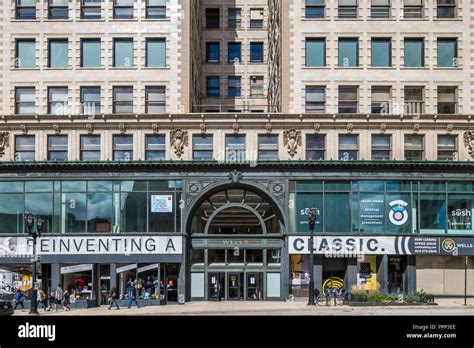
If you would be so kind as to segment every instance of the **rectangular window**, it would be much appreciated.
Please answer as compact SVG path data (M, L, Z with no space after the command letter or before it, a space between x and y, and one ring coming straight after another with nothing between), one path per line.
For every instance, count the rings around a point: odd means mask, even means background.
M16 58L15 67L20 68L36 68L36 39L17 39L16 42Z
M15 89L15 114L22 115L35 115L35 87L22 87Z
M86 68L101 68L101 39L81 39L81 67Z
M391 136L389 135L372 135L372 160L390 160L391 158Z
M278 160L278 135L258 135L258 160Z
M306 160L325 160L325 135L321 135L308 134L306 137Z
M358 135L339 135L339 160L357 160L358 158Z
M264 46L263 42L251 42L250 45L250 62L255 63L260 63L264 61L264 49L263 51Z
M240 97L241 95L241 77L235 76L229 76L228 79L228 96L231 97Z
M246 157L246 140L245 135L226 135L226 160L231 161L244 161Z
M162 68L166 67L166 39L146 39L146 67L157 67Z
M53 115L59 115L63 116L68 114L68 87L49 87L48 90L48 114Z
M422 18L423 16L423 0L404 0L404 18Z
M391 67L391 38L372 38L371 43L371 67Z
M437 0L437 18L455 18L456 16L456 0Z
M339 86L339 90L338 94L339 98L338 108L338 112L342 114L357 113L358 111L358 86Z
M405 159L408 160L423 160L424 158L424 136L422 135L405 135Z
M357 10L358 8L357 0L338 0L338 18L345 19L357 18L358 16Z
M264 9L260 8L256 9L250 9L250 28L255 29L259 29L263 28L264 16Z
M438 135L438 160L455 160L458 158L457 147L457 135Z
M133 39L114 39L114 67L129 68L134 66L134 44Z
M410 115L415 115L424 113L424 92L423 87L418 87L406 86L404 89L404 96L405 112Z
M129 161L133 160L133 135L113 135L113 160L120 161Z
M146 113L155 114L160 114L166 112L166 88L163 86L150 86L145 89L146 96L145 100L146 106Z
M229 42L228 45L228 62L231 63L237 63L241 62L241 43L233 42Z
M325 86L307 86L305 90L306 97L305 106L306 113L325 113Z
M206 84L207 96L210 97L219 97L220 95L220 77L218 76L208 76L206 80Z
M263 97L264 95L264 77L262 76L251 76L250 79L250 97Z
M134 1L132 0L114 0L114 19L133 19L134 17L133 10L134 12Z
M357 38L340 38L338 41L338 67L355 67L359 66L358 40Z
M456 103L457 97L457 87L438 87L437 92L438 97L437 112L439 114L455 114L457 111L457 101Z
M101 19L101 8L102 0L81 0L81 19L86 19L90 20Z
M80 153L82 161L99 161L101 156L101 140L100 135L82 135L80 138Z
M113 87L113 113L118 114L133 113L133 87Z
M241 26L241 9L239 8L229 8L228 11L228 28L240 28Z
M193 135L193 160L208 161L213 161L213 135Z
M48 67L51 68L57 68L61 69L68 68L68 39L49 39L49 44Z
M101 87L81 87L81 104L82 114L92 116L101 114Z
M56 135L52 136L48 136L48 160L53 161L67 161L68 157L68 137L61 135Z
M405 38L404 43L404 67L424 67L424 39L420 38Z
M371 114L384 114L386 115L390 113L390 102L391 86L373 86L371 92Z
M166 150L165 135L146 135L146 143L145 152L146 160L151 161L162 161L166 159Z
M206 8L206 28L209 29L216 29L220 28L220 12L219 8Z
M390 0L371 0L371 18L390 18Z
M69 10L68 5L69 0L49 0L48 18L51 19L68 19L69 15L68 14Z
M325 17L325 0L306 0L305 3L305 18L310 19L320 19Z
M326 66L326 43L325 38L306 38L306 50L305 54L306 58L306 67L322 67Z
M146 18L149 19L166 19L166 0L146 0Z
M36 18L36 0L16 0L16 19L27 20L35 20Z
M206 62L209 63L219 63L220 61L220 43L218 42L210 42L206 43Z
M34 135L30 136L15 136L15 161L35 161L35 136Z
M437 67L457 67L457 39L453 38L438 38L437 43Z

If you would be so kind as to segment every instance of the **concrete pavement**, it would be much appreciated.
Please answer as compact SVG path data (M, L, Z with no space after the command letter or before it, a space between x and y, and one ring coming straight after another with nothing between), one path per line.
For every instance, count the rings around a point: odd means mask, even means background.
M331 307L307 306L306 301L284 302L190 302L183 305L174 305L147 307L129 309L125 308L108 310L106 306L88 309L78 309L67 312L62 311L56 312L44 312L40 310L40 316L70 316L121 315L149 315L153 316L172 315L311 315L389 315L400 315L404 316L421 315L451 315L470 316L474 315L474 299L468 299L468 306L463 306L463 299L436 299L438 306L402 306L380 307L351 307L347 306ZM15 315L29 315L20 311L15 311Z

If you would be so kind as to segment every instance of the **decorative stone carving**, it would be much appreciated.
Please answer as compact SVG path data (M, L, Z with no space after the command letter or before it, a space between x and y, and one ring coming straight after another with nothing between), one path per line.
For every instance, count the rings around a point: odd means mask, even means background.
M156 124L152 124L152 130L154 134L157 134L158 132L158 125Z
M61 131L59 126L58 124L54 124L53 127L53 131L54 129L55 134L60 134Z
M236 170L233 171L229 173L229 178L230 178L232 183L238 183L242 178L242 173L240 171Z
M119 129L121 134L125 134L126 130L125 124L124 123L120 123L122 124L119 124Z
M86 129L88 133L88 134L92 134L93 133L93 129L92 124L86 124Z
M280 182L276 182L271 184L271 190L274 195L279 196L284 193L284 184Z
M414 124L414 129L413 129L415 133L419 133L418 132L420 128L420 125L418 124Z
M5 131L4 132L0 132L0 157L3 157L5 153L6 148L8 148L10 144L9 133L10 132Z
M267 133L271 133L272 131L272 125L271 123L267 123L265 127L265 129Z
M450 133L452 132L454 127L453 124L448 124L447 127L447 132Z
M184 148L188 146L188 131L179 129L174 130L170 132L170 137L171 145L174 150L175 154L180 158L182 156L184 152Z
M297 153L298 147L298 146L302 146L302 140L301 131L295 130L296 129L292 129L284 131L283 135L284 139L284 144L287 148L288 152L292 158Z
M351 133L352 133L353 129L354 129L354 125L352 124L347 124L347 128L346 126L348 132Z
M474 159L474 133L471 131L466 131L464 134L464 144L467 149L468 149L468 153L470 156L470 157Z
M387 125L384 123L383 122L380 126L380 130L382 133L386 133L385 132L387 128Z
M25 124L21 124L23 125L20 125L20 129L22 132L22 134L27 134L28 132L28 130Z
M201 122L200 127L201 134L205 134L207 130L206 127L206 126L203 122L202 124Z
M239 125L236 123L234 123L232 127L233 131L235 134L239 133Z
M315 133L319 133L321 129L321 125L319 124L314 124L313 129L314 127L314 131Z

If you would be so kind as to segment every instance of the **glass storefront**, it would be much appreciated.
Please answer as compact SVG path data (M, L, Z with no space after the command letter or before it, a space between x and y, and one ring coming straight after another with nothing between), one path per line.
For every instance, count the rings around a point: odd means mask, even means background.
M181 198L182 181L29 181L7 182L0 182L0 233L11 234L19 234L24 232L24 214L31 214L44 217L45 221L44 233L93 233L97 234L118 233L156 233L163 232L172 233L181 231L179 202Z
M413 233L426 234L474 234L472 219L474 212L474 184L469 182L421 181L369 181L356 180L352 181L300 181L289 185L294 188L290 194L290 214L290 232L297 233L309 233L307 212L312 207L316 208L317 219L315 227L315 233L400 234L409 234Z

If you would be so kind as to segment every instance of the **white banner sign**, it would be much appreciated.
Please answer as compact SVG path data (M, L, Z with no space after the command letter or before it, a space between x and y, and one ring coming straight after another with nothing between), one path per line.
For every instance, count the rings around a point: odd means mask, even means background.
M125 266L115 269L117 274L125 272L132 269L136 269L137 268L137 264L133 264Z
M93 265L91 264L81 264L83 265L78 265L63 267L61 267L61 274L67 274L79 272L88 271L92 271L93 267Z
M171 195L152 195L151 198L151 212L154 213L172 213L173 211L173 196Z
M143 266L145 267L138 268L137 273L141 273L149 270L157 270L158 268L158 264L150 264L152 265Z
M28 257L32 256L33 242L32 238L18 237L0 237L0 257Z

